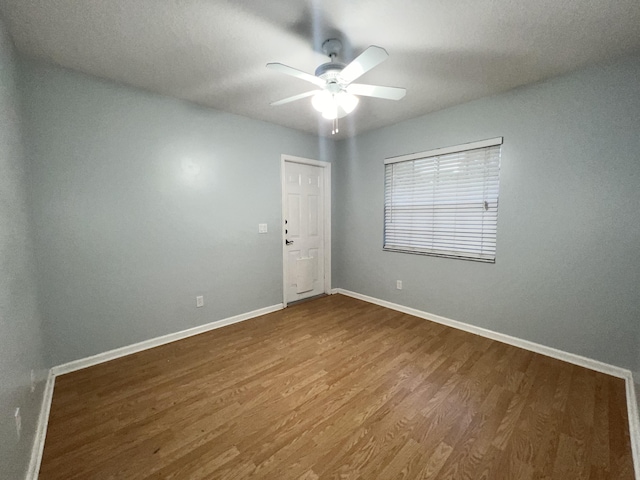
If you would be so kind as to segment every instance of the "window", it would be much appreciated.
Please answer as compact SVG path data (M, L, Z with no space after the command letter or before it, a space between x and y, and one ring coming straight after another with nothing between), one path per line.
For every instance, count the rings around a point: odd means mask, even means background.
M489 140L386 159L385 168L384 250L472 260L495 263L499 181L499 171L502 137Z

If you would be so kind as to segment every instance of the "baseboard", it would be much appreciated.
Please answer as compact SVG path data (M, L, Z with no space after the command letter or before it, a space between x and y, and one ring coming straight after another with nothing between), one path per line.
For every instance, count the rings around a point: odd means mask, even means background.
M330 293L331 295L335 295L335 294L339 293L339 289L338 288L334 288L332 289L331 289Z
M640 479L640 413L638 410L638 400L636 396L634 378L632 374L626 380L627 407L629 420L629 428L634 464L635 474L637 479Z
M625 380L629 428L636 479L640 479L640 420L633 376L632 371L592 359L500 333L408 307L347 290L339 288L338 293L431 321L508 344L593 370L620 378Z
M626 378L631 375L629 370L575 354L571 353L490 330L419 310L343 289L339 289L338 293L382 306L441 324L508 344L584 367L620 378Z
M29 466L27 471L26 480L37 480L39 472L44 448L49 416L53 395L55 380L55 375L50 369L44 388L42 401L36 427Z
M283 303L274 305L224 319L219 320L200 326L158 337L98 354L56 366L51 369L56 376L68 373L112 360L128 355L166 344L226 326L280 310L283 308Z

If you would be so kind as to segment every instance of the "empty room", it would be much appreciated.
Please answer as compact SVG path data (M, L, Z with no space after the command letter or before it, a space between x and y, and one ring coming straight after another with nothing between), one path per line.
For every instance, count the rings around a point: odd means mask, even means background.
M434 1L0 0L0 478L9 480L70 479L640 479L640 4L635 0Z

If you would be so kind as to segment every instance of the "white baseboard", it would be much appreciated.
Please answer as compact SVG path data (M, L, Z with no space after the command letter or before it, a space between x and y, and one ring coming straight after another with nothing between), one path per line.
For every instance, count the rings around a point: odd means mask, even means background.
M625 379L628 417L633 459L636 478L640 480L640 420L633 376L630 370L608 364L592 359L500 333L408 307L347 290L338 288L338 293L431 321L508 344L593 370L620 378Z
M425 319L454 328L475 334L538 353L620 378L626 378L632 374L629 370L592 359L518 338L444 317L397 304L347 290L339 289L339 293L355 298Z
M637 479L640 479L640 413L638 410L638 400L636 396L634 379L632 374L626 380L626 388L629 423L629 428L634 464L635 474Z
M332 289L331 289L330 293L331 295L335 295L335 294L339 293L339 289L338 288L334 288Z
M55 375L50 369L45 385L40 410L36 427L29 466L27 471L26 480L37 480L40 468L44 448L49 416L53 395L55 380Z
M281 303L224 319L219 320L200 326L158 337L98 354L56 366L51 369L56 376L68 373L92 366L135 353L183 339L192 336L229 325L270 313L283 309L283 304Z

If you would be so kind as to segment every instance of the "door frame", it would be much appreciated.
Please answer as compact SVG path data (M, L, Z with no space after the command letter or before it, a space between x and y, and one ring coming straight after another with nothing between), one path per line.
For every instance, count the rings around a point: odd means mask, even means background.
M331 163L284 154L281 154L281 192L282 196L281 211L282 255L283 277L283 307L287 308L287 287L288 281L287 254L285 242L285 230L284 217L286 197L285 163L295 163L320 167L323 169L324 219L324 294L331 294Z

